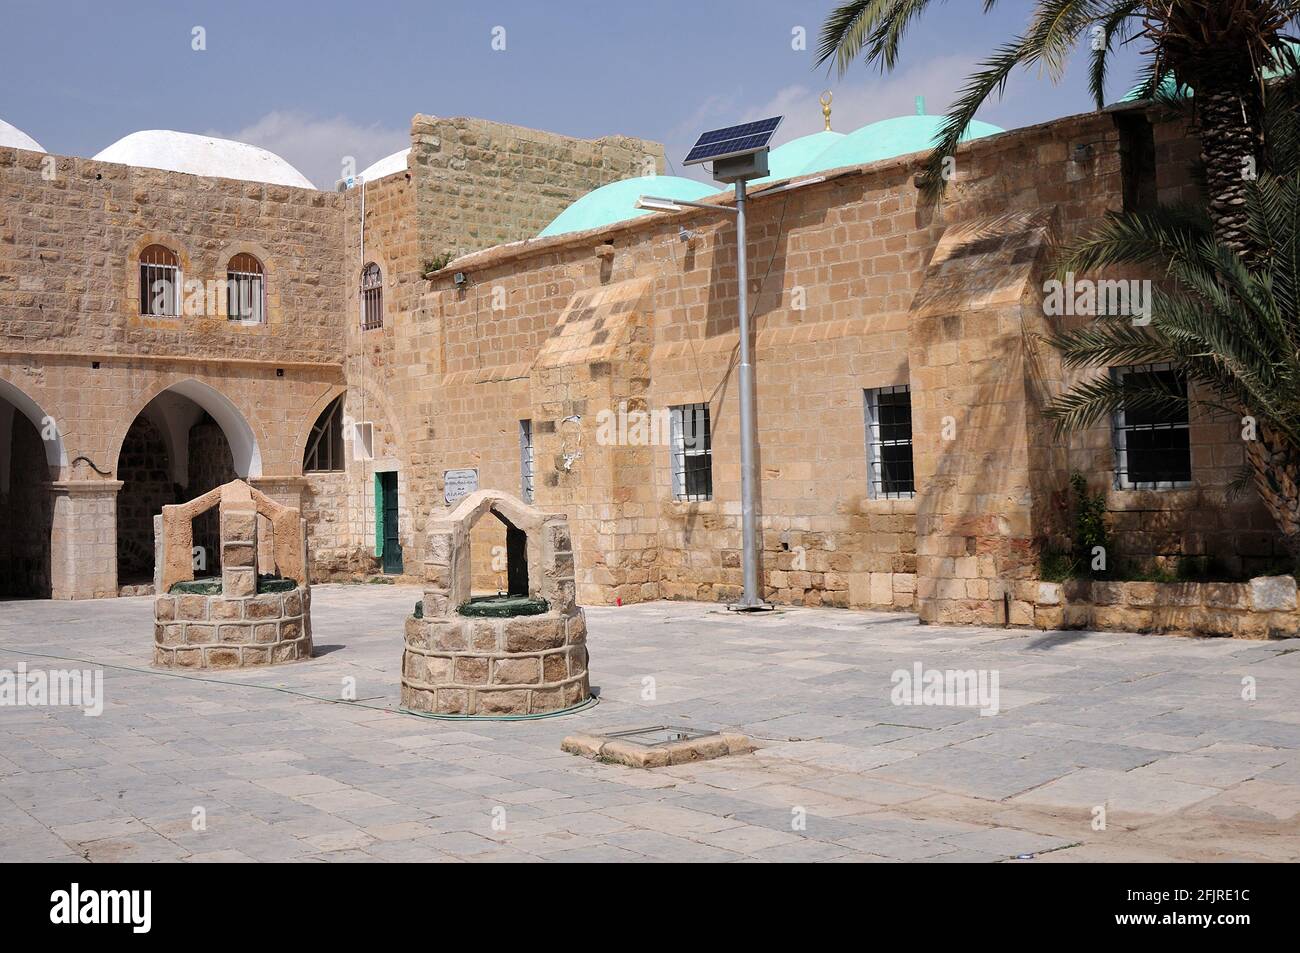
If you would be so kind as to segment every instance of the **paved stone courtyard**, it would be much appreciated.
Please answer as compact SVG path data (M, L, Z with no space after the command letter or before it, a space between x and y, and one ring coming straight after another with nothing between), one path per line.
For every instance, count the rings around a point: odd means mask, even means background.
M194 676L148 669L153 637L150 598L74 602L0 602L0 669L86 667L37 655L85 659L104 667L104 714L90 718L73 708L0 707L0 853L6 861L488 860L497 861L1003 861L1032 854L1032 862L1188 859L1296 860L1300 854L1300 640L1267 642L920 626L908 615L807 609L740 617L706 604L670 603L588 609L591 676L601 704L572 716L510 723L432 721L396 711L403 620L420 593L408 587L322 585L313 590L317 658L283 667ZM558 750L566 734L664 723L740 730L763 746L757 754L647 771L584 760ZM1000 677L1000 714L985 717L971 707L893 705L891 674L919 663L927 669L988 669ZM338 701L348 678L355 679L357 702ZM1095 808L1105 805L1105 829L1095 829Z

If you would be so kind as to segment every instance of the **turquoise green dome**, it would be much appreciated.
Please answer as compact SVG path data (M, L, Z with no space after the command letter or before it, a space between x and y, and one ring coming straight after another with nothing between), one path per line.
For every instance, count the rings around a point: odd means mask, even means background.
M665 198L696 201L718 193L720 189L698 181L675 176L652 175L632 178L611 183L587 193L567 207L539 233L537 237L547 237L596 228L651 213L634 207L638 198L644 195Z
M945 117L928 115L908 115L880 121L863 127L844 137L816 156L803 171L807 173L869 163L933 148L940 134ZM980 121L972 121L962 138L963 142L1004 132L1002 128Z
M809 168L817 157L833 145L846 138L844 134L828 130L794 139L771 150L768 157L769 175L749 181L751 185L760 185L768 182L790 178L812 171L817 171L817 168Z
M1287 65L1280 57L1275 57L1275 63L1263 71L1264 80L1274 79L1288 72ZM1130 89L1118 102L1124 103L1141 101L1143 84L1139 83ZM1176 85L1172 75L1167 75L1162 79L1159 92L1164 96L1172 96L1176 91ZM1292 56L1300 58L1300 42L1284 40L1284 44L1290 51ZM1191 90L1185 88L1179 95L1185 95Z

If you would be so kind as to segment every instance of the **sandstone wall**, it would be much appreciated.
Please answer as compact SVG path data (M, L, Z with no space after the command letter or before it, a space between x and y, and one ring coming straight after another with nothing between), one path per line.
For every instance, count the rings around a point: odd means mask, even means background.
M1038 415L1043 402L1069 378L1053 355L1024 351L1023 335L1048 330L1040 297L1048 244L1073 238L1124 202L1126 182L1121 139L1110 116L1087 115L974 143L959 155L959 177L941 213L921 206L912 180L921 157L890 161L751 203L749 256L756 334L765 592L786 603L911 607L916 603L916 500L872 500L867 492L863 389L905 383L912 387L917 442L936 437L945 402L961 420L1018 413L1018 493L1008 499L1024 524L988 524L1009 559L978 568L980 528L967 531L962 515L997 511L975 495L954 497L947 531L964 553L939 553L934 572L959 578L957 556L971 556L971 578L994 579L1012 565L1024 579L1034 574L1037 546L1062 528L1055 510L1070 467L1081 468L1098 487L1114 479L1108 426L1060 443ZM650 217L590 234L481 253L456 263L470 278L460 290L438 275L414 320L432 342L419 369L407 358L392 370L426 380L439 397L431 466L415 479L436 499L443 468L477 465L482 486L514 487L518 482L517 420L534 420L538 506L563 508L573 516L580 597L587 602L666 597L730 599L740 591L740 554L737 416L734 228L716 216ZM1002 326L972 327L951 338L942 319L930 344L920 345L912 309L939 240L951 228L1042 212L1041 237ZM714 499L701 504L672 501L668 447L629 448L616 460L597 447L596 416L626 398L634 408L708 401L713 419ZM594 340L560 375L538 375L539 360L575 299L635 279L649 279L647 355L625 348L608 362ZM1240 453L1218 424L1193 421L1194 468L1202 499L1213 500L1222 526L1255 526L1261 511L1257 501L1225 502L1229 458ZM1196 532L1186 497L1113 491L1121 544L1140 550L1150 541L1123 535L1126 513L1148 507L1178 522L1186 547ZM1162 161L1183 161L1182 131L1156 126ZM964 467L1002 467L1003 444L987 441ZM983 613L1004 612L998 586L982 586ZM962 398L957 375L981 375L985 383ZM1225 534L1213 545L1233 552L1255 545ZM602 389L594 383L597 368L627 383ZM576 448L586 455L570 472L556 466ZM951 315L968 313L973 299L951 301ZM683 223L697 234L688 244L677 233ZM933 420L917 408L935 400Z
M280 361L336 361L342 316L340 217L343 200L333 193L198 176L0 148L0 350L183 355ZM266 270L267 322L257 327L230 322L221 314L161 318L139 316L137 253L156 241L177 252L185 279L225 279L228 260L242 251L257 255Z
M440 118L418 114L413 120L410 167L417 190L419 240L430 258L449 252L463 253L532 237L578 197L604 184L634 176L662 173L665 153L659 143L620 135L587 140L475 118Z

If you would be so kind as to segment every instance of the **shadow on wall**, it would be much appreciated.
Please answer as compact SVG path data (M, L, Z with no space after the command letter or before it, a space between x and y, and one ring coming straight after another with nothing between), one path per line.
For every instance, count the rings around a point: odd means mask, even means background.
M914 302L910 368L916 424L918 581L922 620L1000 624L1008 619L1002 596L1015 580L1036 578L1038 546L1050 529L1052 494L1066 486L1065 449L1054 446L1042 407L1060 377L1059 360L1033 337L1046 330L1039 293L1049 237L1055 226L1053 211L1006 215L950 226L940 240Z
M9 471L0 490L0 597L51 598L51 535L53 523L53 505L49 486L52 474L39 432L24 414L14 411L13 415L10 451L7 460Z

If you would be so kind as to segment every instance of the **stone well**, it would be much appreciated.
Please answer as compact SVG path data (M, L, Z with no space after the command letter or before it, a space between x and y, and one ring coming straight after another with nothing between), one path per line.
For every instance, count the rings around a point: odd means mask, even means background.
M585 615L575 603L574 560L567 516L545 513L505 493L483 489L463 499L448 515L429 523L422 612L407 618L401 682L401 704L412 711L466 715L504 715L552 712L581 703L590 697ZM530 611L536 613L485 617L465 614L476 610L493 612L494 605L471 602L470 532L477 520L490 512L507 527L507 555L511 597L498 603L502 612Z
M312 654L310 604L304 524L298 510L277 503L238 479L183 505L165 506L161 515L155 517L155 637L154 664L161 667L219 669L257 666L310 658ZM221 579L194 580L192 519L215 506L219 507L221 559ZM258 516L269 522L269 532L258 533Z

